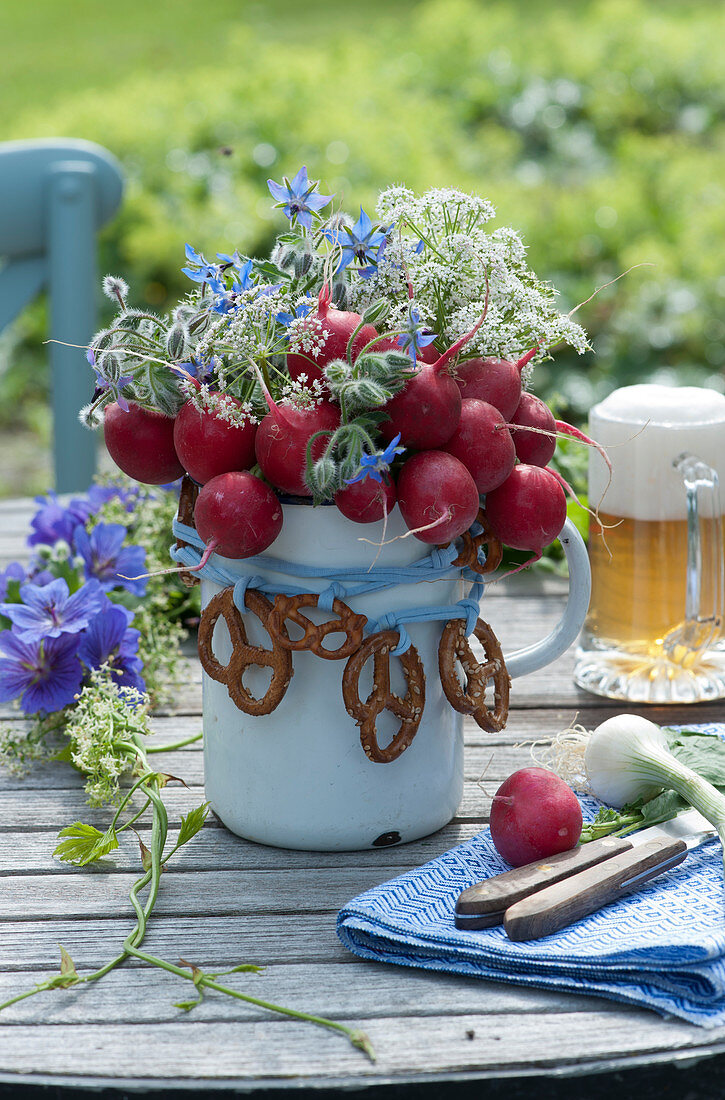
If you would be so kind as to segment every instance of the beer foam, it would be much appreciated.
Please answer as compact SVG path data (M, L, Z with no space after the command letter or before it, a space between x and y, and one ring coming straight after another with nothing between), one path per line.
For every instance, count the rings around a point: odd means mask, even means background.
M638 384L617 390L590 411L589 434L606 449L613 466L612 481L607 489L608 471L600 455L593 451L590 457L589 478L590 505L610 514L648 520L685 519L687 514L686 497L682 477L672 464L684 453L691 454L715 470L721 481L725 481L725 395L705 388ZM723 489L720 494L720 512L725 496Z

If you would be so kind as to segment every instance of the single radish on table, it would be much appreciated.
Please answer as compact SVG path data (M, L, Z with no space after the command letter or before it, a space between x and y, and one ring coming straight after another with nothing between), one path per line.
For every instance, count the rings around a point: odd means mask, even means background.
M379 481L369 476L361 480L346 485L335 494L334 501L340 512L350 520L360 523L369 523L379 521L391 512L395 505L397 497L395 483L390 478Z
M444 450L458 458L470 472L480 493L486 493L500 485L510 474L515 464L516 454L512 437L499 410L487 402L470 398L463 398L459 423L453 435L444 446Z
M432 544L447 543L469 529L476 518L480 504L479 493L472 476L460 460L447 452L433 450L416 453L404 463L397 479L398 504L406 526L421 541Z
M256 457L263 474L275 487L290 495L306 497L313 495L305 480L308 443L317 432L332 434L340 423L340 409L326 400L307 407L281 406L274 403L266 393L270 411L262 420L258 428L255 441ZM311 458L313 462L323 454L328 441L327 435L321 435L312 443Z
M492 531L504 544L514 549L534 551L535 555L531 562L538 560L544 547L553 541L563 528L567 513L565 493L554 474L545 468L519 463L513 469L506 480L497 488L486 494L485 512Z
M200 484L204 484L217 474L248 469L256 463L255 448L256 424L247 416L231 421L223 418L225 407L229 410L241 409L241 402L231 396L219 397L220 406L218 410L199 409L192 399L187 401L177 415L174 426L174 441L178 457L191 477Z
M500 787L493 798L490 815L491 838L496 849L502 857L516 868L573 848L578 843L583 824L580 804L570 787L554 773L543 768L532 767L520 770L509 776Z
M210 550L228 558L244 558L261 553L271 545L281 531L283 520L282 506L274 491L259 478L247 471L232 471L212 477L200 490L194 506L194 522L199 536L204 540L207 549L206 558Z
M177 455L174 444L174 419L159 412L146 410L134 403L129 403L128 411L122 410L116 401L105 406L103 428L106 447L112 459L123 472L137 481L148 484L165 484L174 481L183 475L184 469Z
M545 467L553 456L556 446L557 424L554 416L548 407L542 400L530 393L523 393L518 406L510 420L516 455L521 462L531 465ZM533 427L536 431L524 430Z

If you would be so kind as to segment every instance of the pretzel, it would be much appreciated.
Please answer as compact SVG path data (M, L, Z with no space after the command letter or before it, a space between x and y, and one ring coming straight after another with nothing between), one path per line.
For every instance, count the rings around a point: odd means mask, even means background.
M407 685L406 695L402 699L390 689L389 651L398 643L398 633L392 629L370 635L349 659L343 672L342 693L346 709L360 727L361 744L368 759L374 762L385 763L395 760L411 743L419 727L425 702L425 677L421 660L415 647L411 645L400 657ZM399 729L387 747L381 748L377 740L376 722L379 714L387 709L401 720ZM374 660L373 689L364 703L359 697L359 678L363 667L372 654Z
M184 474L181 485L177 514L178 520L186 526L193 526L194 507L199 490L199 486L192 480L188 474ZM199 583L199 577L187 571L181 571L179 575L184 584L191 587ZM176 538L176 549L190 546L182 538Z
M480 508L475 521L484 529L474 537L468 529L460 537L463 544L461 551L456 559L451 564L455 566L467 567L480 575L485 575L495 570L501 562L503 552L501 542L492 532L483 508ZM485 545L487 549L485 564L479 561L479 550Z
M271 635L272 649L250 645L242 616L234 603L232 587L228 587L213 597L202 612L198 634L198 647L201 664L211 678L226 685L230 697L240 710L250 715L259 716L271 713L283 698L293 674L292 657L288 650L281 647ZM263 697L257 700L243 685L243 674L249 666L269 667L272 671L271 683ZM228 627L233 649L228 664L224 665L215 656L212 643L215 626L221 616ZM246 607L266 626L272 606L270 601L255 589L247 589L245 596Z
M309 650L321 657L330 660L347 659L358 649L363 637L363 629L368 617L353 612L347 604L336 598L333 602L333 611L338 618L332 618L321 624L316 624L300 612L300 607L317 607L319 599L317 594L303 594L292 596L279 594L275 597L274 606L267 622L267 629L272 639L286 650ZM329 649L322 644L326 636L331 633L345 633L346 639L338 649ZM304 636L297 640L290 639L284 624L287 618L304 629Z
M458 712L473 716L479 727L488 732L497 732L504 728L508 714L510 681L499 643L490 626L479 617L473 634L482 644L486 660L482 665L477 661L472 651L465 633L465 619L456 619L449 621L443 632L439 646L439 673L444 692L451 706ZM485 697L487 683L492 680L494 685L494 705L492 709L487 707ZM464 690L455 669L456 660L461 664L466 680L466 685Z

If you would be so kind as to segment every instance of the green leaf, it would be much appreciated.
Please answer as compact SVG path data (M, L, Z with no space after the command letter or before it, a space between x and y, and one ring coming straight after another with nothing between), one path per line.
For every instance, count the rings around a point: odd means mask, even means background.
M59 859L80 866L96 861L118 847L118 842L115 829L111 826L104 834L94 827L81 822L76 822L61 830L58 834L59 838L64 838L52 854Z
M670 749L677 759L717 787L725 789L725 743L719 737L695 731L682 730L674 731L666 731Z
M59 944L61 959L60 973L41 984L40 988L54 989L55 988L67 988L75 984L80 981L73 961L70 955L64 947Z
M203 998L201 995L197 1000L177 1002L173 1002L173 1006L181 1009L187 1012L191 1010L202 1002Z
M182 815L177 845L179 847L184 844L200 831L204 824L209 812L210 802L205 802L191 811L186 815Z

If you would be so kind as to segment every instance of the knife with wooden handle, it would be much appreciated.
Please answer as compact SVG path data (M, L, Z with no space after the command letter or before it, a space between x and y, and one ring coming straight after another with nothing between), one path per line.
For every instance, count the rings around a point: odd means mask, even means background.
M607 837L581 845L569 851L485 879L463 891L456 902L455 923L458 928L474 930L502 924L511 940L537 939L555 932L670 869L684 860L688 851L715 837L717 830L695 810L689 810L662 824L630 834L627 838Z
M654 837L649 840L583 871L572 878L565 879L515 903L506 910L503 923L509 939L518 941L536 939L552 934L597 910L609 902L682 862L688 854L687 844L680 838Z
M475 929L489 927L502 923L505 911L512 905L534 893L620 853L630 851L633 846L630 840L610 836L599 839L539 861L510 870L481 881L462 892L457 899L455 910L455 923L458 928Z

